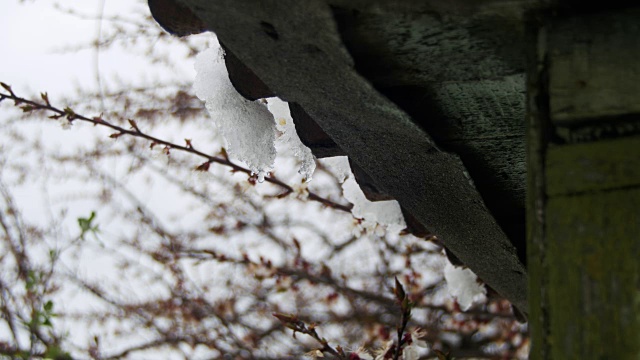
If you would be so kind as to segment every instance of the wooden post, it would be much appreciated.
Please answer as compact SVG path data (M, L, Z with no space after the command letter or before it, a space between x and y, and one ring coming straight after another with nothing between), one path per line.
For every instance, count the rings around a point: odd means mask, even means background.
M640 8L595 13L550 16L534 26L535 40L528 71L528 215L529 312L532 338L531 359L640 359Z

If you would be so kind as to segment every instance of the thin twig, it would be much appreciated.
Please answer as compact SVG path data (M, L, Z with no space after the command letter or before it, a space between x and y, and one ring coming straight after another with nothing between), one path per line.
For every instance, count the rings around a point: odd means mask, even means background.
M107 121L100 117L95 117L91 118L80 114L75 113L72 109L68 108L62 109L52 106L44 93L43 96L44 104L24 98L18 96L10 90L10 86L2 85L10 94L0 93L0 102L4 100L10 100L14 101L15 106L20 107L24 112L41 111L49 111L55 113L49 118L58 119L65 117L71 123L77 120L113 129L117 132L109 136L115 138L125 135L146 139L151 142L152 146L163 145L169 149L182 151L193 154L206 159L206 162L197 167L196 170L205 171L208 169L208 164L215 163L229 167L235 172L241 172L246 174L252 179L255 177L252 171L233 162L224 154L220 156L209 155L194 148L189 141L185 146L173 143L153 136L140 131L134 120L129 120L132 129L127 129ZM351 204L346 205L338 203L307 190L309 200L320 202L324 205L332 208L346 212L351 212L353 205ZM277 197L285 197L295 192L294 188L275 177L265 177L265 181L280 187L284 191Z

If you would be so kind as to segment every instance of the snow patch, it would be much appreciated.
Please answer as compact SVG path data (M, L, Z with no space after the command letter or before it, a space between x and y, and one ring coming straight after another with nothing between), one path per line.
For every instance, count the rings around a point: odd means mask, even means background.
M485 300L486 296L486 290L484 286L477 282L477 276L468 268L457 267L449 263L447 263L444 270L444 275L448 288L448 293L455 298L463 311L467 311L472 306L474 302L480 302Z
M194 89L198 97L205 102L207 110L225 139L227 151L230 155L245 163L259 178L263 178L266 173L273 168L276 154L275 143L276 128L273 116L264 104L259 101L250 101L241 96L235 89L229 79L227 70L224 62L222 49L218 47L209 49L199 54L196 58L195 68L197 73L195 80Z
M301 162L300 168L298 172L303 176L306 182L310 182L316 167L315 158L309 148L302 143L296 131L294 122L290 114L288 103L278 98L267 98L268 108L276 120L276 128L281 134L277 140L287 146Z
M198 98L205 102L207 110L225 140L227 152L232 157L236 158L245 163L257 177L260 183L264 180L264 176L273 168L276 156L275 140L277 131L281 134L277 140L286 145L301 162L301 166L298 172L304 177L305 181L310 181L315 170L315 159L310 149L301 142L295 130L295 126L287 103L275 97L264 100L249 101L237 92L230 81L224 60L224 53L219 45L197 55L195 64L196 74L194 89Z
M407 227L398 202L394 200L372 202L367 199L357 183L354 176L351 171L347 156L341 156L339 157L327 158L321 159L322 163L334 173L342 183L342 186L345 198L354 205L351 211L353 215L357 218L376 223L386 226L390 232L398 232Z

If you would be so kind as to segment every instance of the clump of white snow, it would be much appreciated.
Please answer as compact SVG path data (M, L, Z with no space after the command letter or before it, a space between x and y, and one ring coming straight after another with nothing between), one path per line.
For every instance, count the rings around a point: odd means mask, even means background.
M301 167L299 171L306 181L310 181L316 166L314 157L309 148L302 144L296 132L287 103L277 98L270 98L266 101L259 100L250 101L241 96L235 89L230 81L223 57L224 53L218 45L199 54L196 59L195 67L197 72L194 87L197 96L205 102L207 110L217 126L225 140L229 155L242 161L256 174L261 183L266 173L273 168L276 155L275 143L277 130L282 134L279 140L285 143L301 161Z
M398 202L394 200L372 202L367 199L357 183L354 176L351 171L347 157L341 156L339 157L327 158L321 159L322 163L334 173L342 183L342 186L345 198L354 205L351 211L355 217L380 224L386 226L389 231L394 232L398 232L407 227Z
M273 116L264 104L259 101L250 101L241 96L235 89L229 79L221 48L211 48L197 55L195 67L197 73L194 88L197 96L205 102L207 110L225 139L228 153L242 161L261 179L273 166L276 154L275 141L276 128Z
M348 160L347 156L338 156L334 157L330 157L319 159L320 162L335 175L340 183L344 183L345 179L350 176L353 177Z
M477 282L477 276L468 268L457 267L448 262L447 263L444 270L444 276L447 283L449 295L455 298L463 311L467 311L472 306L474 302L484 301L486 297L486 288Z
M300 168L298 172L303 176L306 182L310 182L316 167L315 159L310 149L302 143L296 131L294 123L290 113L288 103L278 98L267 98L268 108L276 120L276 128L281 134L277 141L285 144L301 162Z

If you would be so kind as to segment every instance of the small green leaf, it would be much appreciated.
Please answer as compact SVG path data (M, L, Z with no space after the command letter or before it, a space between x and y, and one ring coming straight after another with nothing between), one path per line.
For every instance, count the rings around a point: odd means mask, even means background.
M45 317L43 323L42 321L42 326L50 327L54 327L53 326L52 322L51 322L49 317Z
M69 107L65 107L63 110L68 119L71 120L75 119L77 116L73 110Z
M44 318L43 314L39 311L34 311L33 316L28 323L24 323L31 329L34 329L40 326L43 321L42 319Z
M89 232L93 233L95 236L99 231L99 227L98 225L93 223L97 214L93 210L88 218L78 218L77 220L81 231L80 238L84 239L85 234Z
M62 350L59 345L50 345L46 350L44 354L44 358L58 360L71 360L73 359L70 354Z
M53 309L54 303L50 300L44 304L44 307L43 307L46 313L51 313Z
M44 92L40 94L42 99L43 99L48 106L50 106L49 97L48 99L48 94L45 92Z
M25 287L27 290L31 290L36 286L39 281L39 278L38 273L32 270L29 270L27 274L27 278L26 280Z

